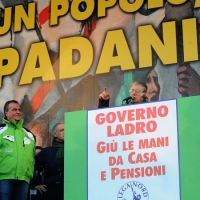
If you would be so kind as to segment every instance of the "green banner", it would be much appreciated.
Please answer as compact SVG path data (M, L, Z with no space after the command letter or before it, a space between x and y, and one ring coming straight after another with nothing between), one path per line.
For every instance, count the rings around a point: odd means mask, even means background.
M195 199L199 199L198 189L199 191L200 167L200 124L198 115L200 112L199 101L200 103L200 96L195 96L197 97L193 97L178 99L178 118L179 132L180 166L181 193L182 200Z
M200 100L199 95L194 97L182 98L177 100L178 114L178 128L179 146L180 178L181 196L181 200L198 199L199 196L198 191L200 175L200 147L199 143L200 139L200 133L199 135L200 125L199 120L198 113L200 113L200 107L197 105ZM66 129L65 136L65 199L82 200L87 200L87 191L91 188L87 188L87 111L83 110L83 111L74 112L70 112L65 114L65 125Z

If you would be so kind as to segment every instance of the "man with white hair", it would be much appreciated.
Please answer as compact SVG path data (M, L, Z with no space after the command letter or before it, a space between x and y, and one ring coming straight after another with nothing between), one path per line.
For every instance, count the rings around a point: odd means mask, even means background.
M63 200L64 196L64 124L62 123L56 123L52 129L53 139L52 146L50 147L43 148L42 151L37 154L35 160L35 168L40 170L42 168L44 172L43 178L42 179L35 187L41 194L41 196L42 200Z

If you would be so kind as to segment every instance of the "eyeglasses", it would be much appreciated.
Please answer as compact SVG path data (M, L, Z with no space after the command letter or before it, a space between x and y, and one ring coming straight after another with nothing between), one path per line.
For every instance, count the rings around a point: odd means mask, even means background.
M137 89L136 90L134 89L130 89L129 92L131 93L135 92L136 93L141 93L141 91Z

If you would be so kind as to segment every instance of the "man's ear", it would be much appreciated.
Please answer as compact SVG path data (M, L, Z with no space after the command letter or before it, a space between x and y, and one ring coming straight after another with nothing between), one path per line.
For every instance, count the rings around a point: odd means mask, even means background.
M57 133L55 132L53 133L54 137L57 137Z

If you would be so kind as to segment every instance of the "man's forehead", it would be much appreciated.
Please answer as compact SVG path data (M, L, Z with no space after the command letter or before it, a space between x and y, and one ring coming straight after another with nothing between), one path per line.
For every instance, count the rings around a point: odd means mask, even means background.
M7 106L10 108L20 108L20 105L17 103L12 102Z
M60 124L57 126L57 130L65 129L64 128L64 124Z
M136 85L132 85L131 89L142 89L142 86L138 84L134 84Z

